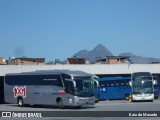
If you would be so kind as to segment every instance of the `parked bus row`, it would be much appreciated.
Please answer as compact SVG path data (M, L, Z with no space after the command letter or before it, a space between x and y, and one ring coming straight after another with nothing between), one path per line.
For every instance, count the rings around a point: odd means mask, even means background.
M154 99L159 97L159 78L156 76L153 77L151 73L147 72L139 72L131 74L131 77L110 77L96 78L97 85L96 83L95 86L95 92L96 100L103 100L120 99L129 99L130 96L132 99L132 101L136 101L147 100L153 101Z
M96 101L100 100L117 99L129 99L130 96L133 101L148 100L153 101L155 97L159 97L159 85L154 81L158 81L158 77L154 77L148 72L142 72L134 73L129 77L107 77L99 78L87 73L81 71L59 70L41 70L43 71L26 72L22 73L8 74L5 75L4 86L4 98L6 103L11 103L15 104L16 103L20 106L24 106L28 104L33 105L55 105L60 108L64 108L66 106L80 107L84 105L94 105Z

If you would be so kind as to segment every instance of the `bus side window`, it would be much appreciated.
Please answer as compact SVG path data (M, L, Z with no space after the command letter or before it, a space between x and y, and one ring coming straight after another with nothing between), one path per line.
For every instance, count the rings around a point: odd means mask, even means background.
M74 94L73 82L71 81L64 80L65 89L65 93L66 92L70 94Z
M106 86L109 87L110 86L109 82L106 82Z
M125 85L125 81L123 79L121 82L120 80L120 85L123 86Z
M105 86L105 85L104 81L100 81L99 83L101 87L104 86Z
M120 86L120 81L115 81L115 86Z
M110 86L113 87L115 86L115 81L110 81Z
M125 84L125 86L129 86L129 81L126 81Z
M62 79L61 79L60 75L57 75L55 76L57 80L57 86L63 87Z

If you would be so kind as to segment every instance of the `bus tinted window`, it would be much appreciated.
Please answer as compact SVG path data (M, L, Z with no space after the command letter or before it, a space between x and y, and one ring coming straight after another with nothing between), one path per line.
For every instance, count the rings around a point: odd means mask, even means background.
M123 86L125 85L125 82L123 81L121 81L120 85Z
M110 81L109 83L111 87L115 86L115 81Z
M129 80L109 80L111 81L107 80L105 81L99 81L100 86L105 86L109 87L118 86L129 86Z
M115 85L117 86L121 86L121 83L124 81L115 81Z
M64 83L65 87L65 91L70 94L72 95L76 94L74 92L74 88L73 83L74 82L65 80Z
M62 84L61 80L60 75L22 75L24 76L18 75L20 76L13 76L15 77L11 76L6 76L5 80L6 84L11 85L60 85L58 86L62 85Z
M65 79L71 79L71 76L65 74L61 74L61 76L64 82Z
M129 83L129 81L126 81L125 84L126 86L130 86Z
M57 80L57 86L63 87L63 83L61 78L60 75L56 75L58 76L55 76Z
M105 86L105 81L101 81L99 82L100 86Z

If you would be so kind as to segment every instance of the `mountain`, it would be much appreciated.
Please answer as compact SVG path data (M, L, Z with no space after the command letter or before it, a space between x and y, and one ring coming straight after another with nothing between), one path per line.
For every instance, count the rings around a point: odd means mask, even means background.
M106 47L101 44L98 44L94 49L89 51L87 50L82 50L78 52L71 57L73 57L86 58L84 59L91 61L89 62L95 61L96 58L103 58L107 56L113 56L112 52L107 49ZM121 56L130 56L130 60L135 64L147 64L153 62L160 62L160 59L158 58L150 58L141 56L135 55L131 53L122 53L118 55Z
M147 64L153 62L160 62L160 59L156 58L151 58L140 56L135 55L131 53L122 53L118 56L130 56L130 60L135 64Z
M90 61L93 61L97 58L102 58L106 56L113 56L113 55L106 47L101 44L98 44L94 49L89 51L87 50L82 50L73 55L73 57L85 58L86 59Z

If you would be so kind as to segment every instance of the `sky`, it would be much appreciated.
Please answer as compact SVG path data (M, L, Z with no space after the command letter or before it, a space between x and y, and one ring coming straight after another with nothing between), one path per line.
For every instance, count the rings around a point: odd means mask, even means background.
M151 57L160 58L160 0L0 0L0 56L6 59L10 57L41 57L46 58L46 61L52 61L56 59L64 60L69 57L76 53L80 50L84 49L91 50L98 44L102 44L111 51L114 55L118 55L125 52L131 52L134 54L146 57Z

